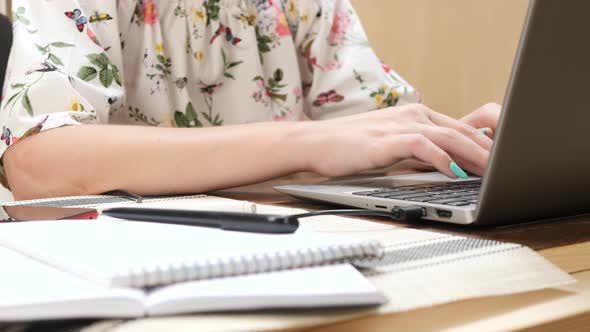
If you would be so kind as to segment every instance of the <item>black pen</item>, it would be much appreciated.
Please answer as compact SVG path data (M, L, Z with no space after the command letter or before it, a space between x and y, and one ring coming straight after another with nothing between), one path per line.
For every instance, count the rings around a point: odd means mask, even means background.
M223 230L274 234L284 234L293 233L298 229L299 225L297 218L286 216L243 213L204 211L163 209L141 208L110 208L102 211L102 214L128 221L135 221L194 226L205 227L219 228Z

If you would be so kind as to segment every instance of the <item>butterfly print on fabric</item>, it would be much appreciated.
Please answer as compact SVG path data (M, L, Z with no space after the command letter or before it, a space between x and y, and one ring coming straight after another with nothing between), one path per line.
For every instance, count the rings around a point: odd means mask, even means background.
M234 36L230 28L222 24L220 24L219 28L216 30L215 35L211 38L210 43L211 45L220 35L225 34L225 38L227 42L231 42L232 45L236 45L243 41L239 38Z
M11 144L12 134L10 129L5 127L3 127L2 134L0 138L0 140L4 141L8 147Z
M83 32L85 27L88 22L88 20L86 17L82 15L82 13L80 9L77 8L72 11L65 12L65 15L72 20L73 20L79 32Z
M330 91L323 93L321 93L313 103L314 106L319 107L324 105L328 103L336 103L341 102L344 98L344 96L337 94L335 90L330 90Z

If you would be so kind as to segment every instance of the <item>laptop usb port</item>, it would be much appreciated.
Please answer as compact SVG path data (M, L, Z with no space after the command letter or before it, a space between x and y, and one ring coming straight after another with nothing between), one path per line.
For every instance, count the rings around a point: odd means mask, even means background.
M437 209L436 208L436 212L439 217L444 218L451 218L452 216L452 211Z

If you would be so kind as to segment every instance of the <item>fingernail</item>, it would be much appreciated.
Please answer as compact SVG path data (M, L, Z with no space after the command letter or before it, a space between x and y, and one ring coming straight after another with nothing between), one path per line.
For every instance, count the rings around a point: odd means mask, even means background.
M487 128L483 128L479 130L483 133L481 134L487 135Z
M468 176L463 169L458 166L455 162L451 162L449 166L449 169L459 178L463 179L467 179L468 177Z

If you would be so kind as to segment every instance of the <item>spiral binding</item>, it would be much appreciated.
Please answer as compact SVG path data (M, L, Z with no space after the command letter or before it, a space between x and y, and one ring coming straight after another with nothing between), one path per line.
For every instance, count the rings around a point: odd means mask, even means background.
M85 196L70 196L54 198L37 199L22 201L18 201L0 202L0 205L8 206L31 205L31 206L35 205L51 203L56 203L55 206L66 207L71 206L81 208L93 208L103 204L110 204L115 202L100 203L91 203L82 205L76 204L72 205L72 202L83 200L88 200L90 201L95 200L98 202L102 199L112 199L119 198L123 200L115 203L120 204L124 204L126 203L133 204L137 201L124 196L102 195L87 195ZM208 197L204 194L198 194L194 195L179 196L145 197L141 198L143 202L162 202L189 199Z
M0 202L0 205L7 206L31 205L42 203L66 202L77 199L103 199L113 197L108 195L88 195L86 196L68 196L56 198L50 198L38 199L18 201L12 201Z
M284 250L271 253L261 253L248 256L241 256L173 263L129 270L114 277L112 281L113 286L132 287L136 288L156 286L193 280L199 280L269 272L332 264L342 263L381 257L383 253L381 244L377 241L366 241L351 245L342 245L293 250Z
M204 198L208 196L204 194L194 194L196 195L176 196L165 196L159 197L155 196L151 197L142 197L142 203L151 203L162 202L175 201L192 199L199 198ZM103 204L89 204L82 206L78 206L84 208L98 208ZM128 200L126 201L116 203L118 204L136 204L136 201L132 200Z

